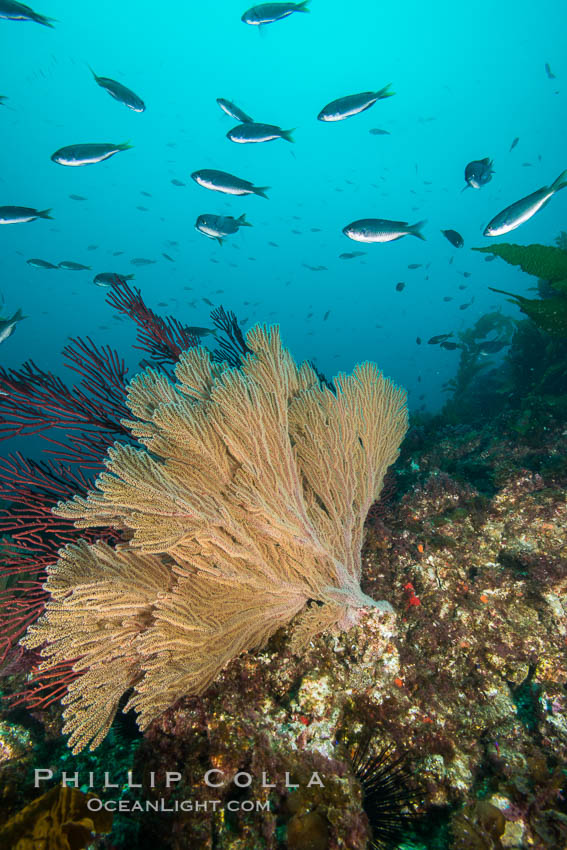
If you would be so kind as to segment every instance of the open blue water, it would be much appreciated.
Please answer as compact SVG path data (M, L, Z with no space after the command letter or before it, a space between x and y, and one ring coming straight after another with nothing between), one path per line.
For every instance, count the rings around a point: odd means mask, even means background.
M181 3L39 0L35 10L58 20L54 28L0 20L0 93L10 98L0 110L1 151L0 203L52 208L53 220L0 227L1 287L7 315L20 306L28 317L1 349L3 365L16 366L30 356L49 369L60 369L60 351L68 335L89 335L129 353L134 329L116 320L105 302L107 291L91 284L98 271L132 272L150 306L192 325L209 324L204 296L235 311L246 327L257 321L280 322L284 339L298 359L312 358L326 374L349 369L360 359L371 359L410 391L410 405L415 408L419 391L431 411L443 403L442 385L455 371L459 353L416 344L415 339L469 327L482 313L497 308L516 316L519 310L488 290L489 284L523 293L533 282L520 272L468 250L491 241L481 235L485 224L504 206L553 181L567 165L565 144L567 56L564 49L567 6L558 0L504 2L496 5L406 1L402 4L313 0L310 14L297 14L259 30L240 21L246 2ZM230 98L257 120L295 129L295 143L233 144L224 135L237 122L221 113L215 98ZM359 245L341 234L346 223L365 216L426 222L424 243L410 236L389 244ZM66 169L49 160L55 149L79 142L128 141L135 146L103 164ZM218 168L271 187L268 201L254 196L235 198L202 189L189 176L198 168ZM357 116L334 124L318 122L316 116L326 102L347 94L380 88L390 82L396 94ZM566 191L536 217L502 241L550 243L567 222ZM251 224L221 246L194 230L195 217L204 212L247 216ZM88 65L100 75L117 79L142 96L147 112L133 114L94 83ZM461 193L466 162L487 156L494 159L495 178L483 190ZM71 260L91 265L93 272L42 271L25 265L30 256L52 261ZM465 249L454 250L439 231L453 227L465 238ZM129 263L134 256L157 260L155 264L137 269ZM366 255L352 260L339 260L339 253L362 249ZM370 128L387 129L391 135L371 136ZM85 195L87 201L71 201L69 194ZM303 263L329 270L312 272ZM546 61L557 79L546 76Z

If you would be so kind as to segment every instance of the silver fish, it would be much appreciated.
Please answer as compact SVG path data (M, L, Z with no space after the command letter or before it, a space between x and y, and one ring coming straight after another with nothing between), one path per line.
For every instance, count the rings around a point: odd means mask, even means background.
M284 130L275 125L266 124L251 122L239 124L226 134L228 139L237 143L254 143L265 142L281 138L289 142L294 142L292 135L293 130Z
M427 222L421 221L411 226L406 222L385 220L381 219L364 219L355 221L343 228L343 233L349 238L357 242L372 243L383 243L393 241L408 235L412 235L423 240L426 238L420 233L421 227Z
M58 269L58 266L44 260L35 258L31 258L26 261L29 266L46 270L53 270Z
M368 109L379 100L393 96L396 93L389 91L391 84L389 84L377 92L367 92L346 96L333 101L328 104L322 109L318 115L318 120L325 122L333 122L343 120L358 114Z
M231 101L224 98L217 98L216 101L222 111L229 116L241 123L254 123L253 119Z
M32 21L48 27L53 28L54 19L46 17L36 12L28 6L14 0L0 0L0 19L19 21Z
M567 169L549 186L545 186L526 197L518 201L506 208L492 219L484 230L484 236L499 236L507 233L515 229L530 219L541 209L546 205L554 194L567 186Z
M124 143L116 145L108 143L88 143L84 144L78 144L65 147L58 150L51 156L51 160L56 163L61 165L73 167L99 163L110 158L118 152L128 150L132 148L131 143Z
M18 322L26 318L22 313L20 308L11 318L0 318L0 343L4 342L7 339L14 333Z
M110 273L108 272L106 273L100 273L95 276L93 280L93 283L98 286L105 287L110 287L117 278L123 280L130 280L136 277L132 274L126 275L119 274L114 272Z
M492 168L493 161L487 157L481 160L469 162L465 168L464 174L466 185L462 191L469 187L479 189L490 181L494 172Z
M72 271L76 271L91 270L91 267L72 261L61 261L58 266L60 269Z
M135 112L140 113L144 112L146 108L142 99L131 90L122 84L110 78L102 77L97 76L91 67L91 72L97 84L104 89L116 100Z
M252 226L245 218L245 214L242 214L238 219L231 216L221 216L213 214L203 214L198 217L195 224L195 229L210 238L215 239L222 245L223 243L223 237L236 233L241 226Z
M250 8L240 17L244 23L257 26L281 20L295 12L300 12L305 13L309 12L308 6L309 0L304 0L304 2L281 2L260 4Z
M223 171L212 169L204 169L193 172L191 178L201 186L208 189L232 195L242 195L255 194L264 198L268 197L266 193L269 187L256 187L250 182Z
M2 206L0 209L0 224L4 224L25 223L33 221L38 218L47 219L51 219L50 209L39 211L33 208L14 206Z

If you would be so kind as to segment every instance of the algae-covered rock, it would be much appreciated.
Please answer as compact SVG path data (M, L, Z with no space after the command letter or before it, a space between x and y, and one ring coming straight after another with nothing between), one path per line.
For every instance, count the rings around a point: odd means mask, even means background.
M499 289L488 287L495 292L507 295L520 307L521 311L530 317L538 327L554 336L567 337L567 296L559 295L551 298L541 299L531 299Z

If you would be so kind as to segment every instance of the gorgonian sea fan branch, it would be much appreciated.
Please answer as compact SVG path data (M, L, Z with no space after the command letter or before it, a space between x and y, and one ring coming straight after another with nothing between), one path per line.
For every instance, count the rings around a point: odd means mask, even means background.
M178 320L173 317L162 318L146 305L141 294L141 290L136 287L130 287L126 280L117 276L111 284L112 289L107 298L107 302L120 313L126 315L135 322L138 327L137 339L140 344L134 347L149 353L157 365L175 364L183 351L199 345L199 340Z

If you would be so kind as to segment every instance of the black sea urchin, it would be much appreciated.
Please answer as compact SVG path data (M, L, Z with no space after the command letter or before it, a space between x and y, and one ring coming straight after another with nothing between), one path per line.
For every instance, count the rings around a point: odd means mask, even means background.
M368 846L374 850L391 850L397 846L405 833L412 828L416 815L415 806L422 796L422 792L415 782L406 755L395 756L390 747L384 747L376 754L371 754L371 744L375 734L368 731L359 744L352 758L352 766L356 777L362 786L364 811L367 815L372 834Z

